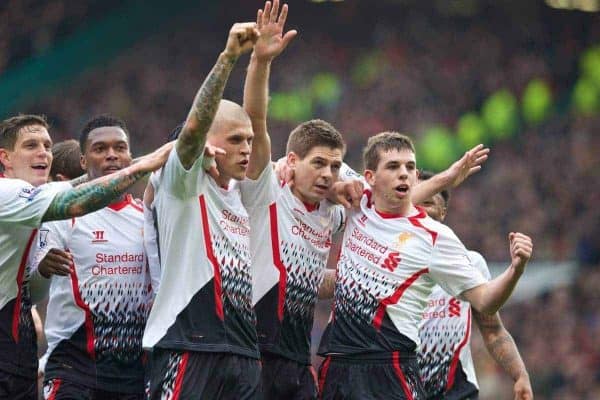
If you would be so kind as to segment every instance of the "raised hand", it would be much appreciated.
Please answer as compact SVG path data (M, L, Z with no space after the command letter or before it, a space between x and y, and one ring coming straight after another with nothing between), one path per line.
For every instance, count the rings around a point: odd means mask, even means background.
M50 278L51 275L66 276L70 274L72 262L72 255L68 252L56 248L52 248L40 262L38 266L38 270L41 275L46 278Z
M518 232L510 232L509 235L510 250L511 260L511 266L521 273L524 269L527 263L531 257L533 249L533 244L532 239L528 236L522 233Z
M256 25L260 35L254 47L254 55L261 61L270 61L280 54L297 34L297 30L291 30L283 34L285 24L288 12L288 5L284 4L281 9L281 13L279 13L279 0L274 0L272 6L270 0L265 3L264 9L259 9L257 13L257 20Z
M254 22L248 22L244 23L235 23L230 30L224 52L225 55L233 59L237 59L241 55L251 50L258 39L260 34Z
M468 151L463 156L463 157L451 165L448 171L451 181L451 186L455 187L461 184L466 179L473 174L481 170L481 165L487 160L490 149L484 147L481 143Z

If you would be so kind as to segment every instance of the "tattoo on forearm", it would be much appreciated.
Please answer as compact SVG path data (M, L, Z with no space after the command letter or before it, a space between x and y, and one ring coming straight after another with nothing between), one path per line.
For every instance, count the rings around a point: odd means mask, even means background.
M76 187L83 184L88 182L89 180L89 176L86 174L83 175L68 182L72 185L70 186Z
M487 315L473 311L473 316L480 330L485 342L487 348L490 354L497 363L516 381L522 374L526 373L526 368L515 343L511 335L504 327L498 314L491 315Z
M42 221L60 220L83 215L102 208L106 206L121 195L132 185L147 174L146 172L137 172L132 174L122 171L116 177L108 176L60 193L55 196L44 216Z
M188 119L195 118L191 124L186 124L178 142L177 149L178 154L183 165L188 169L201 154L203 150L207 133L212 123L222 97L224 88L230 73L235 64L236 60L224 56L220 56L196 95Z
M505 331L506 333L489 343L488 348L490 353L500 366L515 380L525 372L525 367L517 348L513 338Z

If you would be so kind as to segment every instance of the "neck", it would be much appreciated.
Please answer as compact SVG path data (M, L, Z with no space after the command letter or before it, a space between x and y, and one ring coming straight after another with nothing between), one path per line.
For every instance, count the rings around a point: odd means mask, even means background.
M220 187L226 189L228 188L231 178L221 173L220 174L215 180L216 184Z
M299 200L310 208L315 207L319 204L319 201L310 200L303 196L301 192L292 184L290 184L290 188L292 192L293 195L299 199Z
M416 210L410 199L401 202L396 204L391 204L384 199L378 196L374 192L373 197L373 203L375 210L381 213L392 215L401 216L408 216Z

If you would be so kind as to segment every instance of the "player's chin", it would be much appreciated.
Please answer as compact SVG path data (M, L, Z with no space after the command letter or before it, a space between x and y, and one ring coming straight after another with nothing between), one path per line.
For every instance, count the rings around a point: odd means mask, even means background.
M244 171L236 171L236 173L232 174L232 178L239 181L244 180L246 177L246 170L242 170Z
M46 174L44 175L35 175L30 178L30 183L34 186L36 187L44 184L48 182L48 175Z

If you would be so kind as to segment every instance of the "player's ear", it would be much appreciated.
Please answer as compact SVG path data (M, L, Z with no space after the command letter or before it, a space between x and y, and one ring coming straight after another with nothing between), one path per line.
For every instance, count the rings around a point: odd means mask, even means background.
M293 152L289 152L287 156L287 164L291 169L295 169L296 165L299 160L299 158L297 154L292 151Z
M5 170L11 167L11 160L10 153L7 149L3 148L0 148L0 162Z
M84 155L81 155L80 158L80 162L81 168L85 171L87 171L87 162Z
M366 169L365 168L364 175L365 179L370 186L374 186L376 181L374 172L372 170Z

